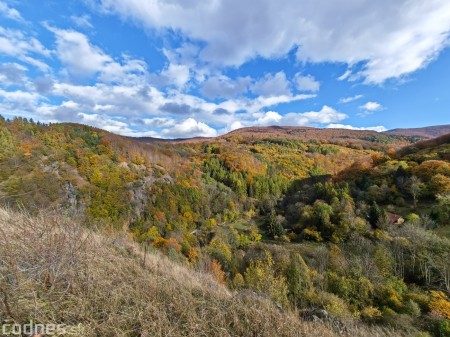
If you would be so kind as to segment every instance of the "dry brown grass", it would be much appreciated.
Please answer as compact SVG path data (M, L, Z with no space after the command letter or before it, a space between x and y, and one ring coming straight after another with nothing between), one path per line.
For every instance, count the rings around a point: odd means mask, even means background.
M321 336L336 336L326 325L302 322L295 313L282 313L273 303L250 292L235 293L214 281L212 277L177 264L158 254L151 254L146 257L146 266L142 262L142 255L138 247L124 235L94 232L58 215L42 215L35 217L0 208L0 320L11 319L22 325L32 320L36 323L75 326L80 325L82 329L76 336ZM352 328L349 336L395 336L392 332L365 328Z

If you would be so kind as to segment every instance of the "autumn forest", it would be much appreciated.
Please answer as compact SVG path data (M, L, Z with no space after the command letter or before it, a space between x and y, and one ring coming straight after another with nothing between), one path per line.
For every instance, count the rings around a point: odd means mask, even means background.
M203 273L232 293L250 293L265 300L283 315L295 315L301 321L310 322L306 314L319 310L328 318L319 317L320 324L336 323L329 330L340 335L355 325L369 329L389 329L390 335L425 336L450 336L450 134L432 138L421 135L297 127L268 127L240 129L220 137L168 141L144 138L128 138L79 124L41 124L25 118L6 119L0 118L0 204L12 212L26 212L31 218L44 212L77 221L84 230L126 236L137 245L142 259L160 256L190 273ZM5 295L15 282L2 275L0 282L2 313L6 308ZM10 314L23 303L11 293ZM141 336L135 329L125 336ZM0 271L7 266L0 261Z

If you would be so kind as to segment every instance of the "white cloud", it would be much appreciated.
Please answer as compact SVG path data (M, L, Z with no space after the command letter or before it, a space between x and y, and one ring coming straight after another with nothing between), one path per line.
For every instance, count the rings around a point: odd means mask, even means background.
M142 120L143 124L148 127L156 129L172 127L176 124L176 121L172 119L168 118L154 117L156 118L146 118Z
M97 76L101 82L111 82L136 86L147 82L146 78L147 72L147 65L144 61L132 58L126 55L122 55L122 59L119 62L95 45L91 44L87 36L79 32L72 30L64 30L53 27L45 26L56 35L56 54L63 65L66 72L71 76L77 78Z
M126 117L133 120L137 118L142 119L141 124L156 128L167 128L174 123L170 122L187 118L193 118L202 122L222 126L229 125L241 119L255 121L260 115L252 117L252 115L268 107L314 97L314 95L277 96L267 97L229 99L218 104L210 102L198 97L171 90L165 93L151 86L144 84L140 85L126 84L97 83L93 85L78 85L45 79L44 87L45 94L62 98L77 104L77 113L81 112L89 114L104 114L113 118ZM46 119L67 121L69 117L74 115L73 111L69 113L67 105L63 107L59 106L47 107L43 111L47 111Z
M111 105L108 114L118 116L138 116L144 114L158 114L160 106L166 101L162 93L155 88L151 87L140 86L110 85L99 83L93 86L88 86L76 85L65 83L54 83L52 93L53 95L67 98L82 105L87 112L92 111L96 105L106 106Z
M357 75L363 77L367 83L381 83L387 79L401 77L425 66L436 57L439 52L448 45L450 26L450 2L446 0L400 0L396 1L386 0L375 1L367 0L340 2L301 0L287 0L282 3L272 0L263 0L256 2L244 2L237 0L210 0L202 3L182 0L150 1L128 0L98 0L100 8L104 11L134 20L148 27L159 29L164 28L180 31L192 39L196 39L206 42L206 47L199 53L202 59L209 62L230 65L240 65L257 56L271 58L283 56L298 46L297 56L299 61L322 62L344 62L351 66L359 62L365 63ZM350 77L352 73L347 73L342 79Z
M1 1L0 2L0 15L2 15L12 20L22 22L20 21L24 21L24 20L19 12L15 9L8 6L5 2Z
M361 117L365 117L370 115L374 113L383 109L385 108L381 105L381 104L377 102L370 101L360 106L359 107L360 110L363 110L357 114L357 115Z
M36 67L43 71L48 71L49 69L47 64L40 60L36 59L36 55L46 57L50 56L50 51L43 46L36 38L27 35L20 31L11 29L7 29L0 26L0 55L2 54L19 59L20 60Z
M89 114L81 112L76 115L76 119L78 119L80 123L86 124L100 128L113 133L125 135L134 133L129 127L127 123L117 120L110 118L106 115L100 114Z
M325 127L330 128L340 129L357 130L368 130L372 131L381 132L387 131L387 129L383 126L363 127L355 127L350 125L338 124L330 124Z
M296 88L300 91L306 91L315 92L319 91L320 87L320 82L316 81L314 77L310 75L303 76L299 73L297 73L294 78L295 84L296 84Z
M220 75L222 76L213 76L208 78L203 84L200 90L203 95L208 98L232 98L240 95L248 91L248 87L251 81L251 77L240 77L234 80L233 80L226 76Z
M341 98L339 101L339 103L349 103L360 99L364 96L360 94L354 96Z
M71 30L64 30L51 27L47 27L55 34L56 40L56 52L58 57L72 76L87 76L95 74L102 71L109 63L113 63L113 59L109 55L105 54L102 50L90 44L88 39L84 34Z
M265 97L286 95L290 95L291 92L289 87L290 85L289 81L288 81L284 72L281 71L275 74L267 74L262 78L255 82L251 89L255 93Z
M195 137L199 136L204 137L213 137L217 135L217 131L206 124L202 122L199 122L192 118L189 118L185 120L169 129L162 130L161 135L168 138L178 138Z
M217 105L218 107L234 112L244 110L250 113L252 113L263 110L264 108L273 107L279 104L283 104L307 99L315 97L315 95L309 94L304 94L294 95L288 94L290 95L268 96L270 97L260 96L253 99L247 98L234 99L225 101Z
M352 73L353 72L349 69L347 69L342 75L337 78L339 81L343 81L349 79L351 77Z
M97 111L100 113L86 113L86 107L76 102L70 100L62 102L59 106L47 104L42 104L36 109L37 115L41 121L50 122L72 122L84 124L96 127L118 134L129 136L150 136L155 137L159 135L154 130L138 131L131 128L128 120L121 117L115 117L113 118L104 113L103 107L97 106Z
M188 66L184 65L170 63L161 73L158 82L164 85L173 85L176 87L181 88L185 86L190 79L190 71Z
M93 26L90 21L90 16L88 15L82 15L80 16L71 16L70 18L74 23L76 25L81 28L93 28Z
M27 68L19 64L15 63L4 63L0 65L0 83L6 85L25 84L25 73L27 70Z
M326 105L324 105L320 111L313 111L301 113L289 113L283 116L282 123L283 125L302 126L318 124L324 124L337 122L349 118L346 114L339 112L332 108Z
M171 49L163 48L163 52L166 57L169 61L171 63L177 64L194 65L196 62L200 48L196 45L192 43L183 43L180 47Z
M244 127L244 126L241 121L234 121L229 127L225 129L221 132L222 134L233 131L234 130L239 129Z
M16 115L20 115L23 113L27 113L34 112L39 102L45 100L45 98L36 93L20 90L10 91L6 91L0 88L0 111L6 112L8 115L14 112L19 111Z
M200 136L215 136L219 133L213 126L224 130L253 125L313 125L336 122L348 117L326 105L319 111L282 115L275 111L264 111L278 105L315 97L314 94L292 94L291 85L284 72L270 73L255 81L248 77L231 79L218 73L204 73L206 79L201 90L208 95L223 98L221 102L212 102L194 95L184 93L183 89L189 84L192 71L191 65L178 63L183 58L188 61L194 50L187 47L177 53L155 77L161 82L165 81L171 88L159 89L153 85L145 62L126 55L115 58L90 42L88 36L76 31L46 26L55 36L55 51L48 50L32 37L18 31L0 29L0 37L4 36L7 40L20 42L17 47L11 43L0 47L19 58L38 55L46 57L54 55L61 61L61 69L56 68L50 73L29 79L24 75L28 69L17 63L3 64L0 68L0 80L4 83L16 81L24 89L13 91L0 90L0 111L8 114L25 115L46 122L74 122L86 124L124 135L157 136L174 138ZM87 77L90 81L80 81L88 84L78 84L77 77ZM303 76L311 80L308 84L311 91L315 81L313 77ZM257 95L252 97L243 96L250 90ZM55 76L57 69L62 76Z
M341 121L349 117L345 114L341 113L330 107L325 105L320 111L313 111L300 113L294 112L283 115L275 111L271 111L263 112L261 111L253 113L239 114L238 116L234 116L235 119L230 121L227 126L220 130L220 134L226 133L242 127L279 125L286 126L319 126L323 124L327 124Z
M321 124L326 124L340 121L349 117L346 114L339 112L325 104L320 111L312 111L300 113L298 112L293 112L282 115L276 111L258 112L243 115L239 115L239 120L231 122L228 127L223 131L225 132L231 131L237 128L252 126L268 126L272 125L295 126L317 126Z
M279 124L282 120L283 116L278 113L274 111L269 111L264 113L263 112L262 116L257 119L254 123L256 125L264 126L275 125Z
M372 113L380 110L384 108L383 107L380 103L371 101L368 102L358 107L366 112Z

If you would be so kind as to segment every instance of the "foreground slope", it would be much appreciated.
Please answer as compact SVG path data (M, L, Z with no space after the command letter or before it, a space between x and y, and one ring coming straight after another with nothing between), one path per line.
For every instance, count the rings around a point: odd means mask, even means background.
M187 269L158 254L145 254L125 236L112 236L84 229L77 224L56 215L31 217L0 208L0 320L22 324L32 321L38 324L62 324L80 336L331 336L335 333L324 325L301 322L294 313L283 312L267 299L251 292L232 292L205 273ZM356 327L350 329L352 336L394 336L393 332Z

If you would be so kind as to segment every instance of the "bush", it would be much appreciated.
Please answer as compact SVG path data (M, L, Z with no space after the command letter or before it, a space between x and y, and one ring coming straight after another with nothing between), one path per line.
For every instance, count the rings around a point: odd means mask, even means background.
M446 319L448 320L443 320L437 323L437 330L439 334L439 336L446 337L450 337L450 320Z
M445 319L449 320L450 318L450 302L447 297L443 292L439 291L431 291L430 293L432 298L430 302L429 303L429 308L431 312Z
M381 312L378 308L370 306L362 309L360 313L361 318L370 322L371 322L378 319L382 317L382 313Z
M322 308L328 312L335 317L344 319L348 319L352 317L351 313L350 313L344 300L335 295L331 293L319 291L319 292L310 291L305 295L308 300L310 305L315 306Z
M300 237L306 240L309 240L318 242L322 242L323 240L321 233L316 230L308 228L305 228L302 232Z
M403 311L409 315L416 318L420 316L421 314L420 306L417 303L410 299L410 300L407 301L404 306L404 310Z

